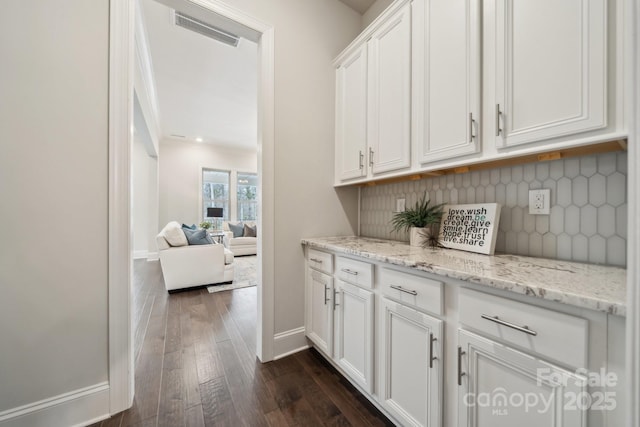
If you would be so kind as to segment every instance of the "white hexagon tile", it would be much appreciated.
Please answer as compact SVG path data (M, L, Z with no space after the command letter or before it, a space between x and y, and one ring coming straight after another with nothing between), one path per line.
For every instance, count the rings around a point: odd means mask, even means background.
M627 182L627 153L620 152L596 155L454 175L363 188L361 195L361 235L369 237L408 241L407 233L393 233L390 223L397 198L405 198L407 206L413 205L426 192L430 199L437 203L472 203L497 202L503 205L496 247L499 252L619 266L626 266L627 212L626 186ZM551 214L547 216L533 216L528 213L528 189L551 189Z

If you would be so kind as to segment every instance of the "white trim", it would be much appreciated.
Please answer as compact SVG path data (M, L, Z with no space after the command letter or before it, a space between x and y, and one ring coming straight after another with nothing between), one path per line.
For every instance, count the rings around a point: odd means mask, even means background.
M104 382L90 386L15 408L0 412L0 427L28 427L40 425L54 426L85 425L88 419L98 421L109 417L109 386L108 382Z
M640 142L640 72L640 2L636 0L629 0L624 4L627 9L628 41L626 51L628 57L626 70L629 77L625 80L630 98L627 103L629 113L628 168L628 226L627 249L627 305L626 328L627 349L626 356L626 377L629 378L627 389L626 426L640 426L640 274L640 226L637 219L640 214L640 171L638 167L640 163L640 150L638 146Z
M149 255L148 251L146 250L136 250L138 251L133 251L133 259L147 259Z
M309 348L309 346L305 334L306 328L304 326L293 329L280 333L274 335L274 356L273 360L277 360L298 352Z
M147 256L147 260L148 262L157 261L159 260L159 254L156 250L156 252L148 252Z
M133 338L131 318L130 291L132 264L130 200L130 150L133 139L133 103L134 27L135 5L134 0L112 1L110 2L109 79L109 164L108 285L109 377L109 413L114 414L122 411L132 406L134 389L133 384L134 379Z

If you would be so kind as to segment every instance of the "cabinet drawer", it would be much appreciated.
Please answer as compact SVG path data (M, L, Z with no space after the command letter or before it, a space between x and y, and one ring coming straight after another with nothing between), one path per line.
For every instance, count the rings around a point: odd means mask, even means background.
M324 252L313 249L308 249L308 265L313 268L331 275L333 272L333 255L329 253Z
M459 320L461 324L490 336L575 367L587 367L588 337L588 320L547 309L491 295L462 288L459 297Z
M373 288L373 265L369 263L348 258L342 257L336 257L336 274L339 279L349 283L368 288Z
M415 275L385 268L380 268L380 283L382 291L384 295L396 300L439 315L443 314L443 283L438 281Z

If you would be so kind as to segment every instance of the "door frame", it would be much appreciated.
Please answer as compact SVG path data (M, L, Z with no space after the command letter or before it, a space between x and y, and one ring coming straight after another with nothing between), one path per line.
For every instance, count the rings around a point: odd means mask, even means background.
M626 10L626 44L627 66L625 70L628 76L625 82L629 95L625 107L628 111L628 182L627 186L628 204L627 268L626 358L626 377L628 381L626 389L626 425L631 426L640 425L640 291L640 225L637 220L640 214L640 171L638 166L640 162L640 108L640 0L627 0L624 5Z
M131 292L132 270L131 215L131 151L133 136L134 27L136 0L111 0L109 23L109 103L108 114L109 128L108 251L108 316L110 413L115 414L128 408L133 404L134 388L134 370ZM263 362L273 360L274 336L274 252L275 233L274 218L274 28L218 0L182 0L219 15L260 34L258 46L258 226L261 231L257 240L258 256L257 317L257 356Z

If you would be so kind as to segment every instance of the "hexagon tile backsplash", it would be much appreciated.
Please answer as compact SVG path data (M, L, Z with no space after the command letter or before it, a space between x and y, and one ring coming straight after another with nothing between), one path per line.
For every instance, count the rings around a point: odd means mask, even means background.
M409 241L407 233L393 233L390 224L397 198L406 198L406 206L412 206L426 190L430 200L440 203L462 204L467 203L497 202L502 204L496 252L622 266L626 266L627 210L626 190L627 172L627 152L619 152L573 158L425 179L418 181L363 187L361 195L361 236ZM551 215L529 215L528 210L528 189L547 188L551 190Z

